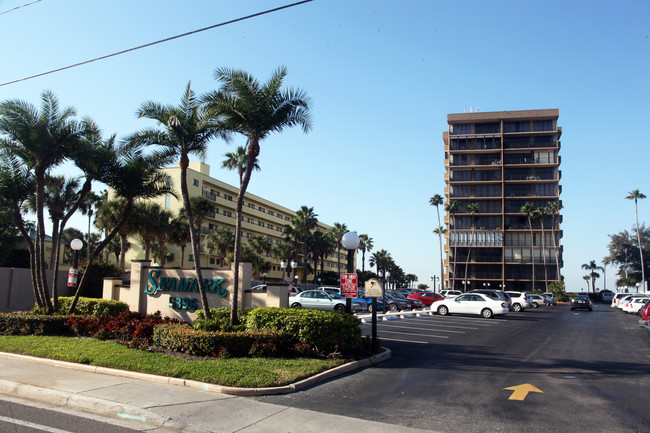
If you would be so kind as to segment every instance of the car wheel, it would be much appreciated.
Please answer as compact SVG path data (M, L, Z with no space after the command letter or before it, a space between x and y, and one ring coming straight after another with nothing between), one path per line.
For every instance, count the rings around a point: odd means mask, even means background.
M294 303L290 306L293 308L301 308L302 306L301 304L296 302L297 303Z
M398 311L399 309L397 305L398 304L392 303L390 303L389 306L389 310L393 312Z
M491 318L493 315L493 311L488 308L486 308L481 311L481 316L484 318Z
M537 302L533 302L533 306L534 308L538 308L539 306Z
M334 310L341 312L345 311L345 306L342 304L337 304L336 306L335 304Z
M445 306L443 305L438 307L437 311L439 315L444 316L449 314L448 308Z
M514 304L513 304L512 308L514 312L518 312L522 311L522 308L520 304L516 303Z

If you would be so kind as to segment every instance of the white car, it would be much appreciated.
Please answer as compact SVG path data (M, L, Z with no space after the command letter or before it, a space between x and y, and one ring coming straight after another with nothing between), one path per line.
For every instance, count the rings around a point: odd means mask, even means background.
M458 296L462 295L462 293L461 291L453 290L444 290L440 292L441 295L448 299L452 299Z
M621 309L626 312L633 314L637 314L641 307L644 305L648 298L649 297L632 297L629 301L625 303Z
M524 292L506 291L510 296L512 300L511 309L516 312L524 311L526 309L533 307L532 300L528 298L528 293Z
M478 315L488 319L496 315L503 315L508 313L509 309L507 303L501 300L495 300L484 294L478 293L466 293L451 299L448 298L440 301L434 302L431 306L432 311L435 311L442 316L450 314L463 314Z
M618 304L619 304L620 300L624 298L625 297L631 295L628 293L616 293L613 298L611 303L611 307L615 307L620 308Z

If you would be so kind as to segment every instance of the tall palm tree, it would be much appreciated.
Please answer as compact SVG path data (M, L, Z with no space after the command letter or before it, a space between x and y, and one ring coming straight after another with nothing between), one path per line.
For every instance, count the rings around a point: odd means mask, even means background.
M456 265L457 249L458 240L455 237L455 216L459 208L459 201L450 200L445 205L445 209L448 214L449 219L450 233L450 245L447 247L451 248L451 241L453 240L454 247L453 256L453 264L452 271L450 271L451 276L451 289L455 290ZM449 281L447 286L449 289Z
M224 139L228 137L224 130L218 127L216 116L212 110L207 110L191 89L192 84L188 83L178 106L165 106L153 101L144 102L137 111L138 117L151 119L157 121L162 130L152 128L143 130L130 138L136 142L162 146L169 156L179 157L181 192L190 227L190 236L200 295L205 316L211 318L205 284L202 275L200 261L200 238L196 231L194 214L190 201L190 197L187 182L187 173L190 155L197 155L202 158L206 155L208 143L214 138L220 137Z
M185 249L190 242L190 237L189 224L185 216L180 213L172 218L169 236L169 241L173 244L179 246L181 249L180 267L184 267Z
M122 198L116 198L106 202L98 209L96 221L96 226L104 231L106 237L115 228L120 224L126 203L126 199ZM130 246L127 240L129 235L136 232L136 225L133 218L129 218L119 226L117 234L120 239L120 246L119 263L120 269L125 270L125 256Z
M340 251L342 247L342 238L344 234L348 231L346 224L336 222L329 230L332 235L334 240L335 240L337 252L337 270L339 274L341 273L340 260L340 255L341 257Z
M79 209L83 215L88 215L88 229L86 239L87 249L87 254L86 259L90 258L90 248L91 228L92 218L96 211L99 206L105 201L104 194L99 195L92 191L89 191L84 200L80 203Z
M133 211L135 201L139 199L146 200L155 198L164 195L175 195L168 177L159 170L171 161L169 155L156 152L144 154L140 146L135 146L131 143L127 143L115 149L116 159L110 164L110 169L104 180L107 185L114 190L117 196L123 198L123 203L121 214L117 223L113 228L97 246L91 254L88 264L88 269L94 260L112 240L118 233L122 227L127 222ZM74 313L78 299L87 279L88 272L85 272L81 277L69 310L70 314Z
M318 230L316 230L308 239L308 249L311 253L314 259L314 271L315 273L318 266L318 262L320 259L320 275L324 275L324 263L326 256L334 251L335 245L334 241L330 233Z
M17 100L6 100L0 104L0 133L6 136L0 143L5 152L16 157L30 170L34 173L35 182L36 236L34 247L35 258L33 262L36 269L36 285L49 312L54 311L45 274L45 223L44 219L45 177L48 172L69 157L80 144L84 133L84 126L72 118L76 115L76 109L69 107L61 109L57 98L51 91L44 91L41 95L41 110L23 101Z
M628 192L628 196L624 198L631 200L634 200L635 206L635 216L636 226L637 240L639 249L641 266L642 278L642 287L644 293L646 290L646 285L643 252L641 240L639 224L638 219L638 200L647 198L645 194L641 193L639 189L637 189L630 192Z
M521 208L520 211L527 219L529 224L530 236L530 246L532 269L532 284L531 291L535 291L535 269L534 246L533 224L533 220L535 217L535 209L534 204L530 202L526 202Z
M372 254L369 260L370 267L375 266L378 274L382 273L386 279L386 271L389 271L392 263L392 258L390 254L387 250L383 249Z
M218 91L209 93L204 99L208 105L223 117L222 125L227 130L241 134L247 138L246 147L248 159L240 185L236 206L236 232L234 252L235 260L233 298L230 321L233 325L238 323L239 265L241 258L241 236L242 210L246 191L256 162L260 153L260 142L275 132L280 132L289 127L301 126L305 133L311 129L309 96L301 89L290 89L282 90L282 85L287 73L286 67L280 67L274 72L269 80L263 85L245 71L222 68L215 71L215 79L222 84Z
M365 255L366 251L371 251L373 247L373 239L366 234L362 234L358 236L360 240L359 248L362 252L362 275L365 275ZM362 284L365 281L361 281Z
M238 146L234 152L229 152L223 155L227 158L222 162L222 168L230 170L237 170L239 178L240 184L243 182L243 177L246 171L246 166L248 161L248 157L247 153L246 148L242 146ZM255 159L253 169L259 172L260 168L257 160Z
M313 230L316 229L318 221L317 217L318 215L314 213L314 207L302 206L291 220L289 225L285 227L284 233L285 239L293 241L296 249L302 252L304 270L303 275L303 283L306 283L307 268L308 240L311 235Z
M439 206L444 204L444 198L440 194L436 194L429 199L429 204L436 207L437 216L438 220L438 228L442 227L441 223L440 218ZM441 229L437 233L439 238L440 258L440 276L442 280L444 273L443 251L442 240L442 233Z
M560 270L559 257L556 239L556 226L555 224L556 220L556 216L559 216L562 205L558 200L551 202L547 205L547 211L552 217L552 235L554 252L556 264L556 277L558 282L562 281Z
M582 278L586 281L587 285L587 292L589 292L589 290L590 284L589 284L591 279L591 275L584 275Z
M477 203L469 203L467 206L467 210L471 215L471 234L468 248L468 252L466 261L464 278L468 283L467 275L469 262L471 251L473 240L475 236L475 214L479 211L479 207Z
M592 285L592 290L595 295L595 280L601 276L596 272L597 270L604 271L604 267L597 265L597 264L595 260L591 260L589 263L581 265L582 269L588 270L590 271L589 276L590 274Z
M544 272L545 282L545 292L548 292L548 277L546 257L545 234L545 230L544 221L548 214L547 207L538 207L535 212L539 220L542 233L542 252Z

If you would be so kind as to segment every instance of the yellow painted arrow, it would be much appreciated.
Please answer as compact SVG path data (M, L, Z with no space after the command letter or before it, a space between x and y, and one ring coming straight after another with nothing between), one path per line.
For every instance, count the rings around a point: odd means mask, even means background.
M512 390L513 392L509 398L509 400L518 400L523 401L526 397L529 392L543 393L544 392L530 384L521 384L523 385L511 386L513 387L503 388L506 390Z

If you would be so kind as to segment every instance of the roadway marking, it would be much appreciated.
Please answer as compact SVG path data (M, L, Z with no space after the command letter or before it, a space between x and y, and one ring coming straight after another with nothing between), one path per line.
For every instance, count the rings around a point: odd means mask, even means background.
M27 427L51 433L75 433L70 431L47 426L22 420L0 416L0 421L8 423Z
M506 390L512 390L513 392L509 398L509 400L516 400L523 401L530 392L542 393L544 392L530 384L521 384L523 385L511 386L513 387L503 388Z
M381 337L380 339L382 340L389 341L406 342L410 343L425 344L429 344L428 342L422 341L409 340L399 339L394 339ZM447 337L439 337L442 338L449 338Z
M386 327L395 328L403 328L416 330L415 329L427 330L431 330L431 328L426 328L410 326L403 326L399 325L385 324L386 325L382 325L381 330L385 329ZM456 333L464 334L466 332L454 330L435 330L439 332Z
M398 331L380 331L383 333L388 333L405 334L404 332ZM435 338L450 338L447 336L442 336L430 335L426 337ZM399 340L402 341L408 341L406 340ZM415 335L419 335L421 334L417 334ZM379 337L382 338L383 340L383 337Z

